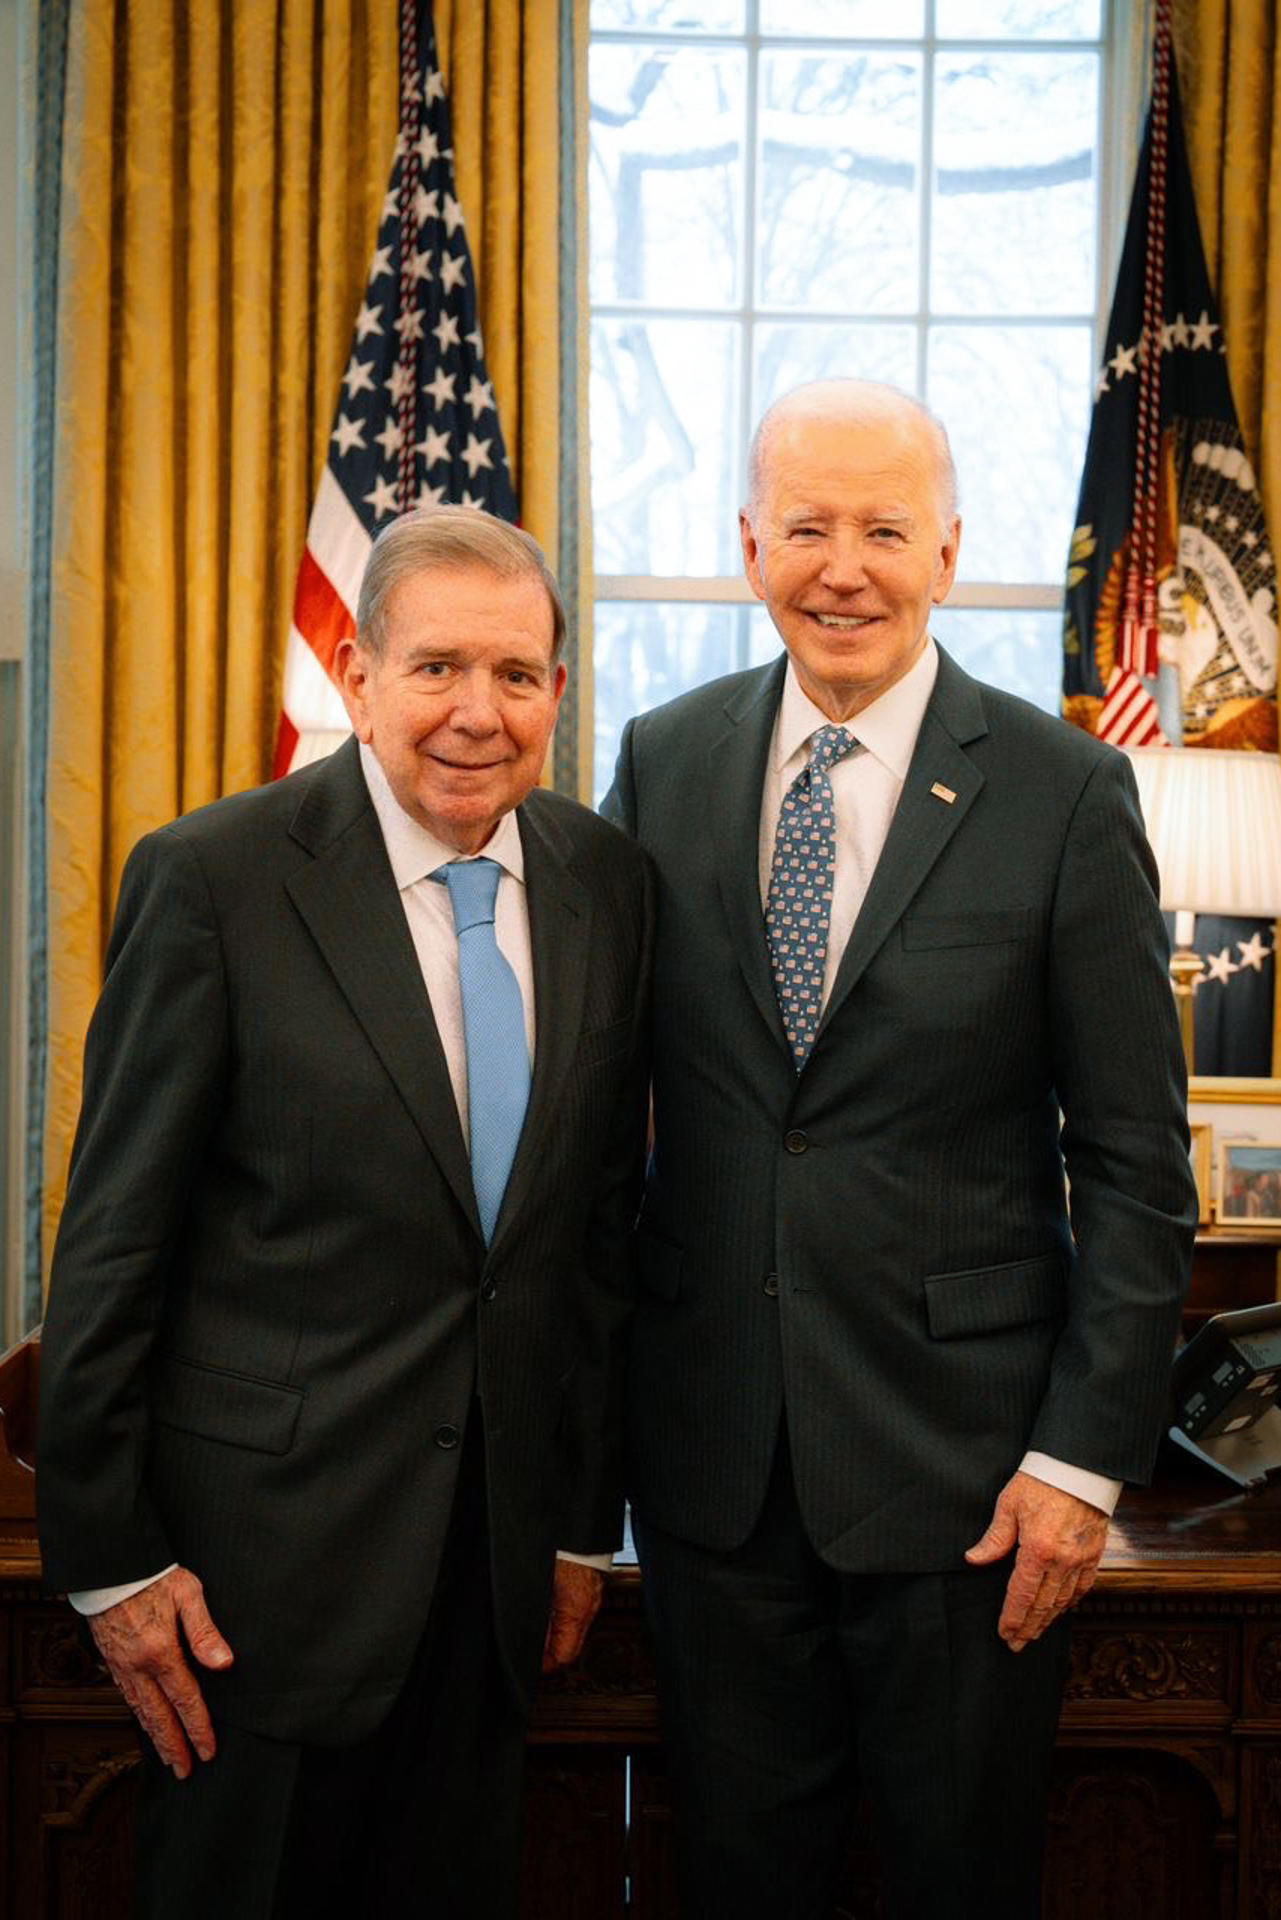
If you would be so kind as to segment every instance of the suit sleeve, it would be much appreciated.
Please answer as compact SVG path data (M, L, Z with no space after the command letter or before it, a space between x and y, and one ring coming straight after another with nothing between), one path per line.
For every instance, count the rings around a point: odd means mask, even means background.
M119 1584L151 1575L176 1558L143 1485L148 1439L147 1372L163 1311L167 1277L195 1174L215 1128L228 1068L228 1010L220 940L210 895L192 848L168 827L142 841L127 863L107 958L104 988L87 1037L82 1107L56 1249L43 1339L37 1487L41 1544L49 1583L71 1590Z
M637 818L635 784L633 768L633 745L635 722L633 717L624 727L612 785L601 804L600 811L603 816L634 838L637 830Z
M650 859L640 852L641 922L629 1053L604 1152L588 1224L584 1256L584 1297L590 1304L581 1344L568 1430L572 1461L570 1510L559 1546L577 1554L613 1552L622 1542L627 1341L634 1301L635 1263L634 1229L644 1177L650 1067L650 1004L654 917L654 881Z
M1056 1347L1050 1384L1029 1447L1116 1479L1147 1480L1167 1406L1170 1364L1188 1279L1197 1207L1189 1156L1184 1063L1167 969L1168 945L1159 910L1156 868L1145 838L1132 771L1119 752L1100 761L1084 787L1068 831L1054 900L1048 986L1052 1068L1060 1105L1076 1258L1070 1285L1067 1323Z

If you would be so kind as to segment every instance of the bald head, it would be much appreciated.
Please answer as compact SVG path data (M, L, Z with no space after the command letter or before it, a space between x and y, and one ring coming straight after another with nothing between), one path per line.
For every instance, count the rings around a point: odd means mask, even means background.
M853 428L883 431L888 436L920 437L928 444L936 471L939 526L948 529L957 518L958 504L956 475L947 433L940 420L913 396L889 384L855 379L831 379L803 384L777 399L759 421L749 448L747 514L755 514L773 446L783 429L795 427L803 432L806 421L848 425Z

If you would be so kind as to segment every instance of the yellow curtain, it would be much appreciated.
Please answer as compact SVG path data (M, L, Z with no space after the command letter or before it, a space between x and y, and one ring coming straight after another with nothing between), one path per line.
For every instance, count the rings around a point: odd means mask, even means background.
M72 7L64 148L48 766L49 893L48 1070L45 1119L44 1248L49 1258L78 1104L81 1051L123 863L137 836L171 816L267 777L279 708L281 663L299 557L390 172L399 103L396 0L204 0L80 0ZM436 6L443 69L451 87L459 190L476 263L487 352L528 526L557 554L558 343L557 4L461 4Z
M1247 449L1258 474L1274 554L1281 545L1281 27L1275 0L1174 0L1172 15L1192 175L1211 282L1216 289L1233 393ZM1273 1029L1273 1073L1281 1075L1281 971L1278 967Z

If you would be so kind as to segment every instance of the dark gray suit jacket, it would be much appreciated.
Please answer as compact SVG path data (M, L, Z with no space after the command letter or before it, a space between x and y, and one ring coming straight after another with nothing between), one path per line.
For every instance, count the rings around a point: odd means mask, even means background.
M620 1337L631 1300L629 1240L643 1160L646 1001L652 885L644 857L611 827L560 796L535 791L521 809L539 1032L529 1112L494 1241L485 1253L449 1074L354 742L291 779L196 812L143 839L127 864L102 995L87 1044L84 1102L44 1331L38 1491L47 1579L71 1590L139 1579L176 1559L196 1571L237 1663L205 1682L213 1711L275 1738L351 1741L375 1725L397 1693L427 1613L473 1394L483 1402L497 1620L513 1685L526 1692L538 1667L555 1548L608 1549L621 1526Z
M840 1569L914 1571L951 1566L987 1525L994 1497L1029 1447L1116 1478L1145 1478L1152 1464L1196 1216L1184 1111L1185 1086L1153 871L1128 764L1120 753L967 676L944 654L889 839L843 958L815 1048L798 1077L778 1018L763 928L756 847L765 762L786 662L719 681L630 724L606 809L654 856L660 878L654 1021L655 1146L640 1226L641 1278L630 1374L630 1494L650 1522L706 1546L726 1550L745 1539L760 1507L785 1402L800 1507L815 1546Z

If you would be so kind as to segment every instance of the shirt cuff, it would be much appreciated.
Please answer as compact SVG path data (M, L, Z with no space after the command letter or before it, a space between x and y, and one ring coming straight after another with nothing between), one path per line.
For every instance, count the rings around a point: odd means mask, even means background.
M1110 1517L1114 1511L1123 1486L1122 1482L1063 1462L1037 1451L1028 1451L1022 1460L1021 1470L1049 1485L1083 1500Z
M152 1576L115 1586L71 1592L66 1596L73 1608L82 1615L91 1617L140 1593L170 1572L175 1571L178 1563L173 1563Z
M609 1572L613 1564L613 1554L583 1554L561 1549L557 1554L557 1558L587 1566L603 1573Z

